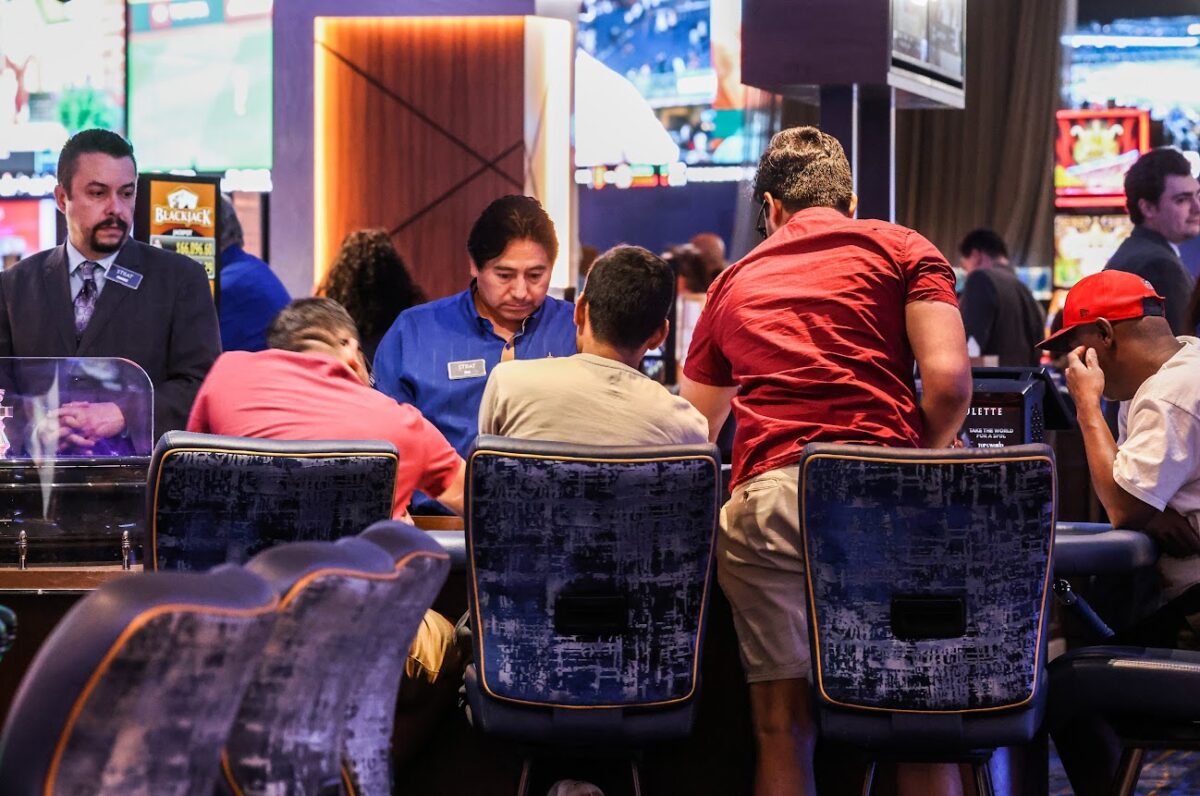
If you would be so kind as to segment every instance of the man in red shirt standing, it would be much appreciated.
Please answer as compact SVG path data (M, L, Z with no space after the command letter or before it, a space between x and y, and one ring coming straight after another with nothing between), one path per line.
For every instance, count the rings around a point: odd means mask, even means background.
M812 794L814 728L807 680L810 666L802 552L798 525L798 460L807 442L836 442L901 447L952 446L970 402L970 369L952 269L933 245L912 230L882 221L853 219L856 204L849 165L839 141L814 127L787 128L774 136L758 167L754 194L761 203L759 232L768 238L741 261L722 272L711 287L686 360L683 395L709 419L710 439L715 439L732 406L736 421L731 498L724 508L718 546L718 581L730 601L748 682L757 749L755 794ZM954 767L924 767L901 772L902 783L928 793L947 787L956 776ZM913 376L914 360L920 371L924 393L918 401Z

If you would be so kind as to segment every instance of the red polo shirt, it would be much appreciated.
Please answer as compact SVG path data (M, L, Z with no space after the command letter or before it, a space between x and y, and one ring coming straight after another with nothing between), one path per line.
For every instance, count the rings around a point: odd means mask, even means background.
M197 395L187 426L188 431L237 436L287 440L353 440L384 439L394 444L399 452L393 515L398 518L405 514L415 488L436 496L448 488L463 461L442 435L414 406L398 404L395 400L362 384L350 368L330 356L273 349L259 352L228 351L217 359Z
M913 378L914 359L906 333L905 306L911 301L936 300L957 306L953 270L939 252L917 232L883 221L850 219L830 207L803 210L738 263L724 271L710 287L706 305L696 327L684 369L687 378L707 385L739 388L732 404L737 425L733 453L733 483L797 461L807 442L859 443L901 447L919 447L923 433Z

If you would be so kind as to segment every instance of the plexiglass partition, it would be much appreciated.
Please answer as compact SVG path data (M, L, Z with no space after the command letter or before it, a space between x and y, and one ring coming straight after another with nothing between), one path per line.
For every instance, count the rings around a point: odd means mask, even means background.
M134 559L141 544L146 472L154 440L152 384L144 371L130 360L105 358L0 358L0 568L26 566L120 563L126 553Z

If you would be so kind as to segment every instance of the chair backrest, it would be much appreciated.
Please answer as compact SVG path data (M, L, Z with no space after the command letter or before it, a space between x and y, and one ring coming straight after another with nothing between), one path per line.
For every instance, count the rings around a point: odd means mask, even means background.
M397 461L396 447L384 441L284 441L172 432L162 436L155 448L148 475L146 564L155 569L203 570L224 562L243 562L259 552L280 543L299 541L326 541L356 534L368 525L391 516Z
M277 546L256 556L245 567L270 582L280 596L277 621L250 680L227 743L223 763L223 786L233 793L264 796L281 793L314 794L337 792L342 780L341 755L348 695L361 671L363 649L370 648L379 613L399 576L392 558L377 546L352 536L335 542L301 542Z
M14 611L5 606L0 605L0 660L10 650L16 639L18 624L17 617Z
M386 794L392 792L391 744L398 691L411 644L425 613L432 604L446 580L450 566L450 556L424 532L406 523L395 521L385 521L374 524L359 536L383 549L393 561L397 575L390 590L380 594L384 603L373 632L358 649L363 672L353 681L347 704L344 761L351 794Z
M980 714L1029 705L1038 693L1044 670L1044 633L1056 506L1055 461L1047 445L961 450L895 449L853 445L809 444L800 461L800 516L806 566L814 683L819 708L935 714Z
M9 712L0 744L0 794L210 794L219 772L220 753L257 658L275 623L277 596L266 581L232 564L206 573L136 573L106 584L75 605L45 641L26 674Z
M466 521L469 597L478 683L484 694L506 702L560 708L622 707L683 704L696 693L718 511L719 458L714 445L633 448L587 446L486 437L479 437L467 465Z

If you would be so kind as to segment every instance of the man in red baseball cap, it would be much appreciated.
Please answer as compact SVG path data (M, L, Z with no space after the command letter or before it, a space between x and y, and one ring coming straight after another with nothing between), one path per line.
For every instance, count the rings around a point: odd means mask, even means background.
M1199 647L1200 613L1200 573L1200 339L1173 335L1164 311L1164 298L1139 275L1108 269L1079 281L1066 297L1063 329L1038 345L1058 352L1069 351L1066 381L1076 405L1092 483L1114 526L1142 530L1156 540L1162 554L1158 562L1165 605L1118 636L1121 643L1143 646ZM1116 774L1119 748L1101 715L1084 713L1054 731L1054 741L1076 793L1108 793ZM1101 398L1122 402L1119 415L1120 439L1115 442L1101 410Z
M1168 600L1200 580L1200 481L1200 339L1173 335L1164 313L1164 300L1147 281L1133 274L1109 270L1082 279L1069 291L1063 312L1064 327L1038 346L1055 351L1069 350L1066 380L1076 406L1093 485L1114 526L1148 530L1165 554L1159 561ZM1101 412L1100 398L1122 402L1119 419L1120 442L1114 440Z

